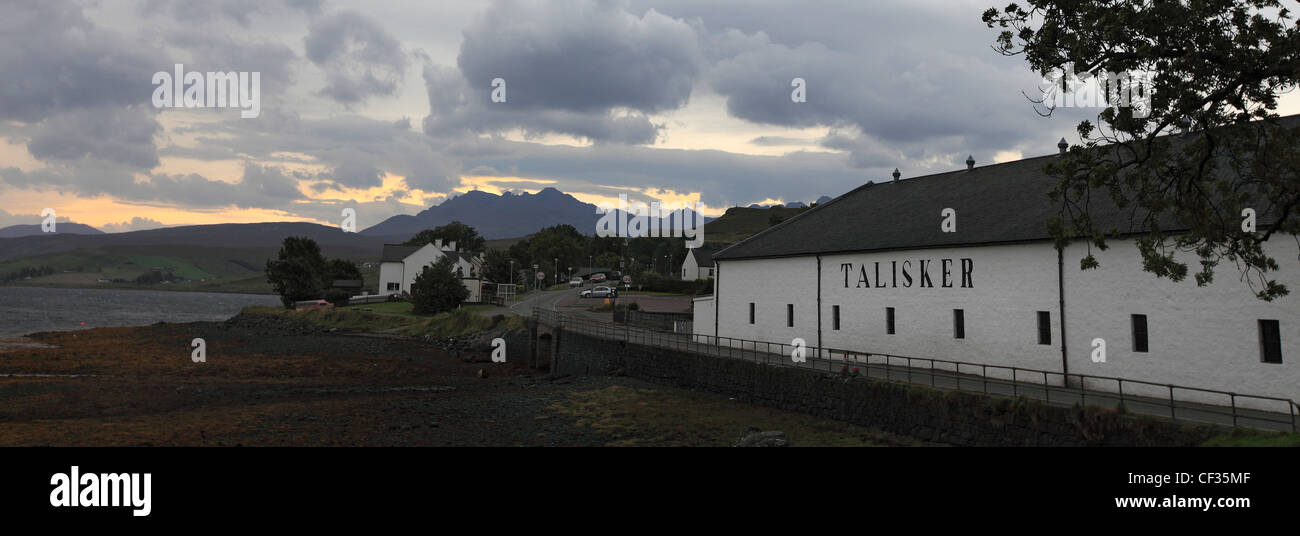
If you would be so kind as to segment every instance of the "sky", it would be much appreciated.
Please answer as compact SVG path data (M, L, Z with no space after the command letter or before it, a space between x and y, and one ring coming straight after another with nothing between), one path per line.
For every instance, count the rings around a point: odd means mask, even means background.
M1074 127L1100 110L1063 108L1044 118L1029 97L1041 94L1041 80L1020 57L1003 57L990 48L997 33L979 20L989 0L820 1L718 0L491 0L422 2L317 0L0 0L0 185L0 226L39 223L42 209L53 208L60 219L118 232L188 224L301 221L338 225L344 208L354 208L359 229L399 214L413 214L468 190L531 192L550 186L605 207L624 193L634 200L693 204L712 217L736 205L804 201L840 195L870 180L885 181L896 167L904 178L960 169L969 155L980 165L1056 152L1057 139L1078 142ZM172 73L179 63L185 72L258 73L260 113L246 119L238 107L156 107L156 72ZM1300 95L1284 95L1280 114L1300 113ZM793 79L803 79L804 102L792 102ZM504 80L504 102L493 102L493 80Z

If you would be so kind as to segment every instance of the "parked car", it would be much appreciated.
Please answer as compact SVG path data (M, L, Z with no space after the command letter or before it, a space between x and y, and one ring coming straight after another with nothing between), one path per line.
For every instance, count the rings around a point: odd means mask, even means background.
M600 273L590 275L590 281L594 283L604 281L606 278L605 274Z
M569 287L580 287L583 283L583 279L580 277L573 277L569 282Z
M322 299L323 300L313 300L296 302L294 309L299 310L328 309L334 307L334 304Z
M582 298L602 298L617 297L617 289L606 286L597 286L593 288L581 291L579 296Z

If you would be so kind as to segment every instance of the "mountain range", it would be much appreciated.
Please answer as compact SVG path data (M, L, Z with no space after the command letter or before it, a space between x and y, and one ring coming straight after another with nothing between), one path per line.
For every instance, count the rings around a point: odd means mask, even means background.
M19 225L0 229L0 261L91 248L126 246L151 246L180 245L216 248L256 248L277 249L286 236L306 236L315 240L328 257L371 258L378 256L383 244L403 242L419 232L458 220L472 227L488 240L522 237L549 226L568 224L588 235L595 234L597 223L602 216L596 205L583 202L570 195L549 187L534 194L509 192L499 195L474 190L412 215L393 216L358 233L345 233L337 227L301 222L276 222L179 226L120 233L104 233L90 226L69 222L58 224L59 233L41 233L38 225ZM692 216L692 212L683 208L683 215ZM616 211L614 216L625 217L625 213ZM662 227L667 229L671 226L665 221Z
M552 187L547 187L534 194L506 192L498 195L476 190L454 197L414 215L397 215L361 231L362 235L378 236L385 235L410 235L454 221L459 221L474 228L486 239L522 237L543 228L563 224L571 225L584 234L593 235L602 213L597 205L583 202ZM627 216L624 212L616 210L614 217ZM693 214L689 209L681 209L683 214L689 216ZM668 220L679 211L672 211Z

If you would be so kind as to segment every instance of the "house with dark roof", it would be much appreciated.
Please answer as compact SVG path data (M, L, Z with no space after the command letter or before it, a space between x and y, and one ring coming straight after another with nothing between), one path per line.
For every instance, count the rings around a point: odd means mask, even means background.
M714 277L713 251L705 248L691 248L686 255L681 268L681 280L699 280L710 279Z
M1038 382L1115 391L1115 377L1151 383L1125 383L1124 393L1168 397L1168 384L1300 401L1300 294L1262 302L1225 262L1213 282L1200 287L1189 278L1178 283L1145 271L1133 235L1141 222L1103 199L1093 201L1092 216L1103 228L1116 227L1122 234L1103 251L1079 239L1057 250L1046 225L1061 209L1046 195L1057 182L1043 170L1058 154L982 166L912 178L870 182L714 254L714 294L694 300L694 334L707 336L790 345L798 338L833 360L849 355L888 355L956 361L991 367L989 375L1031 370ZM1300 288L1300 263L1295 236L1278 233L1265 242L1265 250L1280 266L1270 277ZM1228 404L1226 396L1191 391L1178 397L1213 404ZM1263 203L1257 210L1259 222L1274 221L1276 209ZM1092 252L1101 267L1081 270L1080 260ZM1271 403L1237 398L1236 404L1264 406ZM1178 258L1198 267L1194 253L1179 254ZM1288 413L1287 406L1260 408Z
M445 244L439 239L434 242L419 246L412 246L396 244L384 244L380 261L379 294L412 293L411 287L420 271L426 266L436 263L445 256L450 256L453 260L455 268L460 274L462 281L470 292L469 302L480 302L481 282L481 260L467 252L457 252L455 240Z

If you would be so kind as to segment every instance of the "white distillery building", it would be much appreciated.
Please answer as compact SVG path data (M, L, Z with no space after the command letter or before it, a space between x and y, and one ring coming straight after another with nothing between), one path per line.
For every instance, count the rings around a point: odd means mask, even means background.
M715 254L715 295L694 300L694 333L791 345L799 337L809 346L867 353L938 359L1137 380L1300 400L1300 263L1295 236L1274 235L1264 249L1279 263L1281 271L1270 275L1291 288L1291 295L1269 302L1258 300L1228 262L1219 265L1214 283L1200 288L1190 278L1177 284L1144 271L1133 240L1111 240L1108 251L1093 249L1102 267L1080 270L1087 244L1078 241L1059 252L1049 238L1045 224L1057 210L1046 194L1056 181L1042 172L1052 155L903 180L867 184ZM1104 339L1106 362L1092 361L1093 340ZM942 232L944 209L955 210L955 232ZM1088 382L1088 389L1114 389L1114 383ZM1167 396L1167 392L1133 392L1126 383L1125 393ZM1204 397L1202 401L1227 404L1227 397ZM1260 209L1259 222L1273 221ZM1200 265L1190 257L1189 271Z
M462 282L470 292L467 302L481 302L481 280L479 276L481 261L468 253L457 251L455 240L445 244L440 240L420 246L409 246L397 244L384 244L381 256L380 267L379 294L403 293L411 293L411 287L423 267L436 263L444 256L451 256L455 262L453 270L460 269Z

